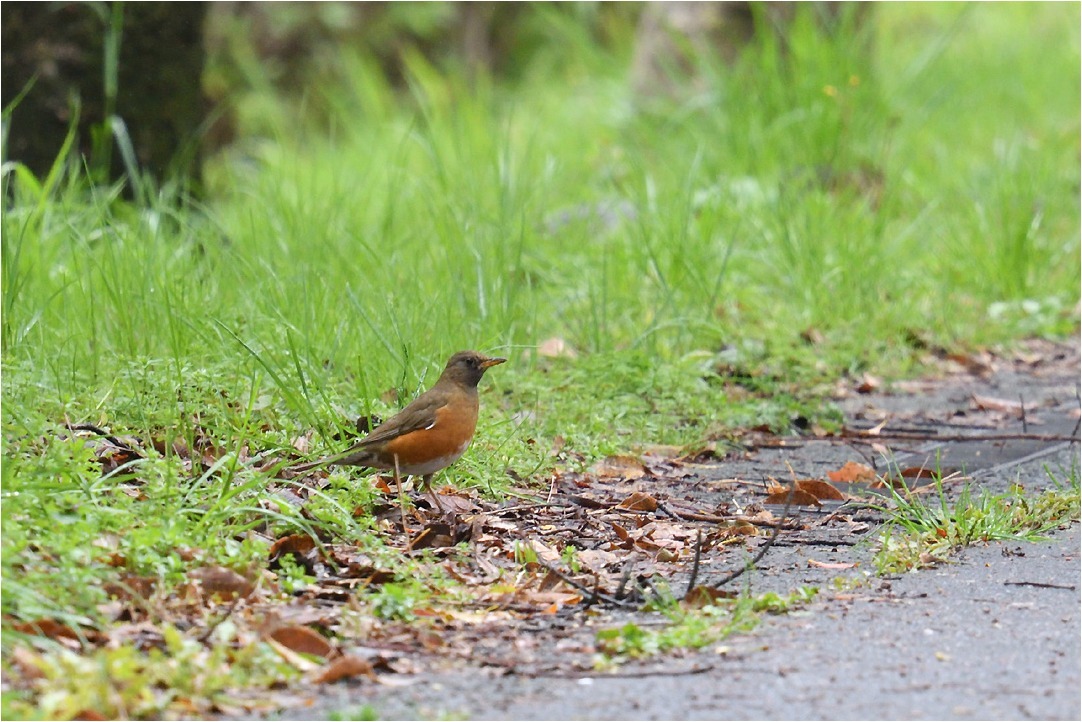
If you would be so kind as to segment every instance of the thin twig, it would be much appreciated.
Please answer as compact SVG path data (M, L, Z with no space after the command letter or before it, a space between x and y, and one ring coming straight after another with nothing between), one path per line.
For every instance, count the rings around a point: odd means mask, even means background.
M73 424L69 423L64 425L72 432L81 431L89 431L96 434L121 449L138 456L139 454L132 447L115 436L107 432L94 424L88 423Z
M693 560L693 566L684 597L686 600L694 589L699 571L702 547L702 533L700 528L697 532L695 547L695 552Z
M977 434L971 435L959 434L945 435L904 432L895 432L883 430L876 434L870 434L858 429L844 428L841 437L865 441L873 441L885 439L894 439L928 441L972 442L989 441L1022 440L1047 441L1070 441L1079 442L1080 438L1076 431L1070 435L1014 433L1010 434Z
M626 564L616 591L614 595L617 599L623 599L625 590L627 583L630 579L631 571L631 564Z
M1027 581L1020 581L1016 582L1012 581L1008 581L1003 583L1004 585L1013 586L1028 586L1040 588L1060 589L1074 591L1077 587L1074 585L1066 585L1051 583L1047 583Z
M636 608L636 605L599 592L596 588L592 589L581 583L571 578L558 569L550 565L538 558L535 563L564 582L593 599L624 608Z
M525 677L537 679L554 678L565 678L574 679L591 678L595 679L624 678L632 679L656 677L671 677L702 674L716 669L712 664L700 667L694 667L689 669L669 668L653 670L622 670L600 673L584 671L583 672L556 670L538 673L525 672L517 669L514 673L517 677Z
M780 523L775 526L771 535L753 558L747 562L742 567L731 572L713 585L716 589L736 579L757 565L774 544L780 533L782 526L789 512L796 489L795 473L790 465L790 471L793 477L790 484L790 489L786 499L786 503L781 516Z

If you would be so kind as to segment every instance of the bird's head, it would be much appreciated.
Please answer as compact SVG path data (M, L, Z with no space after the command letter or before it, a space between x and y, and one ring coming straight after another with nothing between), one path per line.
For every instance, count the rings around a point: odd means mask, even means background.
M493 366L505 363L506 359L495 357L489 357L475 351L460 351L450 358L440 378L441 381L447 380L462 384L468 387L476 387L487 369Z

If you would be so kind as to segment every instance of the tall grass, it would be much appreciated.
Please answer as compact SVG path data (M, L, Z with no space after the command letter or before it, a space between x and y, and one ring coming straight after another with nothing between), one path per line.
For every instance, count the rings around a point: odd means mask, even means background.
M2 295L5 522L5 566L50 527L52 512L74 519L57 555L71 562L101 533L146 533L159 518L214 519L214 524L171 525L152 550L183 542L237 555L215 523L240 534L266 505L256 471L230 462L204 480L168 451L143 472L170 502L139 511L97 486L97 468L59 426L66 420L90 421L149 439L210 437L227 453L291 448L296 437L314 430L313 451L330 450L355 416L393 411L431 382L451 351L470 347L510 356L513 362L485 377L481 441L452 473L465 482L498 483L508 467L527 473L546 467L557 435L588 459L642 442L698 442L735 424L770 423L784 430L790 416L823 410L805 385L860 366L896 373L913 363L912 332L952 346L1000 342L1028 334L1077 334L1079 285L1079 11L1076 5L878 5L873 50L851 29L828 38L804 18L794 24L786 47L755 47L732 67L703 64L700 90L650 102L631 96L626 76L630 28L610 52L558 16L537 31L556 40L510 85L438 70L410 56L406 90L392 89L363 54L345 55L346 86L307 88L331 113L326 129L297 120L293 99L273 97L269 82L243 105L246 140L207 170L210 192L202 207L173 190L144 184L136 202L124 200L119 187L92 186L66 158L41 182L16 163L4 164ZM775 386L752 398L731 396L714 372L722 353L771 368ZM580 351L578 360L537 359L530 349L553 335ZM326 508L351 509L361 491L344 487ZM813 349L800 338L811 327L825 339ZM302 520L283 511L269 523L299 525ZM180 504L184 478L197 490ZM65 478L58 506L51 484Z

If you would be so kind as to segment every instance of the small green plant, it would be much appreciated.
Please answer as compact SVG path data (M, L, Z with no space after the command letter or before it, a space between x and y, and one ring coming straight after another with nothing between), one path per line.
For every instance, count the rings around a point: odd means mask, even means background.
M367 722L372 722L381 718L376 708L370 705L364 705L352 710L333 711L328 715L328 719L338 722L354 721Z
M563 550L561 554L561 559L564 565L573 573L579 573L581 566L578 556L578 549L569 543Z
M230 705L232 692L246 687L267 689L299 677L299 673L263 642L239 645L237 639L221 639L229 624L219 626L217 638L209 646L165 623L160 627L161 637L157 646L143 651L130 643L81 653L49 643L39 650L19 641L10 643L21 646L17 657L22 665L32 667L35 673L18 679L19 689L4 692L4 717L58 719L85 718L89 715L107 719L149 719L178 715L183 717L208 715L218 704L222 709ZM26 701L28 690L37 701L33 706Z
M836 592L848 592L865 586L868 582L868 578L863 575L858 575L854 576L846 577L839 576L831 580L831 589Z
M514 544L514 553L516 563L523 566L531 564L536 564L538 561L538 556L536 550L526 544L516 541Z
M817 595L819 590L815 587L803 586L787 595L781 595L774 592L768 592L752 599L751 608L757 612L763 611L773 614L784 614L795 608L811 602Z
M309 584L313 582L314 578L306 574L304 567L300 565L292 555L284 555L278 562L277 580L283 592L287 594L295 594L304 590Z
M697 649L722 640L736 632L749 630L755 626L761 613L782 614L805 605L815 598L819 590L813 587L802 587L787 595L770 592L759 595L743 594L732 599L720 599L711 604L695 609L686 609L664 590L650 606L669 619L670 623L654 628L631 622L617 628L602 630L596 634L598 654L595 664L600 667L610 667L628 659L646 657L676 649Z
M1027 496L1023 487L1016 484L999 494L981 490L975 496L969 483L963 486L953 501L945 490L941 478L936 476L933 492L929 500L907 490L891 489L891 507L883 509L888 516L875 559L876 570L881 574L896 573L934 565L945 561L952 552L975 543L1006 540L1039 541L1044 533L1079 515L1079 485L1077 471L1072 471L1066 484L1061 484L1048 472L1055 486L1034 496Z
M379 617L387 620L410 621L415 619L414 609L418 606L419 602L424 596L418 584L388 583L381 586L373 599L373 611Z

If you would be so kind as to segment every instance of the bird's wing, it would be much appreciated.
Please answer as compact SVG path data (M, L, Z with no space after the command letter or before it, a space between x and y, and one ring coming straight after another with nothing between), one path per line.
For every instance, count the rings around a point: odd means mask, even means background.
M406 406L403 410L356 443L345 453L371 447L378 444L389 441L399 436L418 430L428 428L435 424L438 410L447 404L447 398L435 398L422 395Z
M365 465L371 461L368 452L374 451L374 447L410 432L431 427L436 423L438 410L448 403L447 398L441 398L426 393L418 397L400 412L344 451L313 461L291 467L293 472L303 472L326 465L351 465L356 464Z

